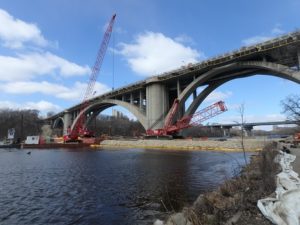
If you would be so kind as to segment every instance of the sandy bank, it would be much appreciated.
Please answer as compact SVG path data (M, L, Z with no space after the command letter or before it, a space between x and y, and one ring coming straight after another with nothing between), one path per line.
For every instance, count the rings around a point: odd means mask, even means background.
M100 143L102 148L139 148L158 149L181 150L206 150L227 151L242 151L241 143L241 139L229 139L225 141L209 140L182 140L178 139L176 140L106 140ZM245 151L260 151L265 145L272 141L267 141L263 139L245 139L244 141Z

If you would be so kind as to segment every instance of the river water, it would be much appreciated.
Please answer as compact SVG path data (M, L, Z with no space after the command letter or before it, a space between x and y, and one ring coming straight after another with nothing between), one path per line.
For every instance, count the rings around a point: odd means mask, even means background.
M44 225L48 224L63 225L81 224L118 225L152 224L156 218L164 219L167 213L173 210L179 210L184 206L192 203L200 193L214 189L225 180L237 174L244 161L242 153L230 153L199 151L168 151L136 149L124 150L74 151L68 150L15 150L1 149L0 154L0 225L7 225Z

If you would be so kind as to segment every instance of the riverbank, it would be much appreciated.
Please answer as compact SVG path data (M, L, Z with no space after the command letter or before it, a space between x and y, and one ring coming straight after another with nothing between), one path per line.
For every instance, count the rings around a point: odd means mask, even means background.
M172 140L106 140L102 141L100 147L105 148L114 148L118 149L123 148L135 148L158 149L183 150L203 150L226 151L242 151L241 139L230 139L208 140L200 140L202 139L195 140L177 139ZM258 151L262 150L265 145L271 142L271 140L259 139L245 139L244 144L245 150L250 152L253 151Z
M259 154L252 156L251 161L242 171L239 177L227 181L216 190L199 196L192 206L184 208L181 212L168 217L165 222L156 220L155 225L182 225L180 224L197 225L207 224L210 225L229 225L233 224L246 225L272 225L260 212L257 206L257 200L273 194L276 187L275 178L276 175L279 171L279 165L273 160L278 153L277 149L278 147L276 143L266 145L266 146Z

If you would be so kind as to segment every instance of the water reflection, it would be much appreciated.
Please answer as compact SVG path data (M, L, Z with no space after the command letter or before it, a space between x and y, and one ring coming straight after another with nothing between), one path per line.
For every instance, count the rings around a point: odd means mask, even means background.
M0 224L117 224L152 224L155 218L164 218L166 211L178 210L188 203L192 203L200 193L210 190L220 184L223 180L232 176L239 164L243 165L243 155L239 153L231 153L227 154L215 152L187 152L150 150L136 149L137 150L90 151L42 150L31 150L31 155L27 155L26 151L18 150L10 152L6 150L0 150Z

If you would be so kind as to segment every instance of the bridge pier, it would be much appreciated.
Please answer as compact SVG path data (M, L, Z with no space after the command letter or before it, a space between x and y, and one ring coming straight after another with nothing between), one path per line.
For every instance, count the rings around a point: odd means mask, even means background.
M152 129L162 128L164 124L164 120L167 113L169 109L168 91L165 85L160 83L150 83L146 88L147 105L146 110L147 120L147 129L151 128Z
M229 126L225 126L221 127L223 128L223 136L226 137L230 137L230 129L233 127Z
M245 136L247 137L251 137L252 135L253 126L244 126L243 129L245 132Z
M70 117L72 117L70 112L66 111L65 110L63 117L64 124L63 125L63 135L66 135L69 127L71 127L72 123L72 118Z

